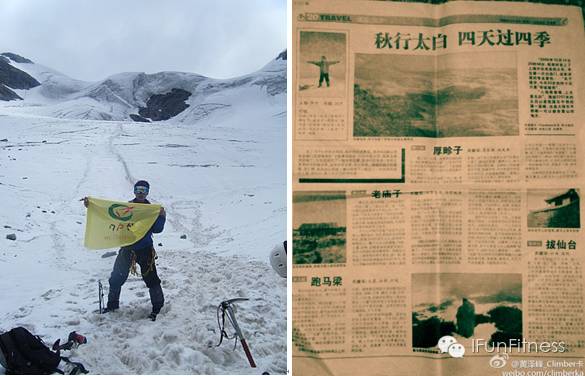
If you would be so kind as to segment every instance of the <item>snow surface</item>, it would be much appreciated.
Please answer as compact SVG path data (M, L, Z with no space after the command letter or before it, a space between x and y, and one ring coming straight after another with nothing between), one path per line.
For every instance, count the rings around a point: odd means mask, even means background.
M286 94L268 95L262 86L247 83L205 94L206 101L225 105L194 120L193 111L174 121L147 124L122 121L63 119L54 111L70 107L69 116L91 119L79 115L92 100L88 96L69 101L35 100L4 103L0 107L0 141L0 166L0 192L3 208L0 217L0 333L22 325L49 343L60 337L64 342L69 332L74 330L88 337L88 343L71 352L72 360L81 362L94 374L261 374L264 370L276 375L286 373L286 282L271 269L268 256L272 246L286 238ZM167 302L155 323L145 320L151 309L148 291L141 279L131 275L122 290L120 311L107 315L98 315L97 281L101 280L107 292L107 282L115 257L103 257L113 250L91 251L83 247L85 209L79 199L86 195L110 199L131 200L133 181L146 178L151 184L150 200L164 206L167 212L165 232L153 236L158 255L157 266ZM240 344L233 352L233 341L224 341L221 347L213 347L219 340L215 309L222 300L245 296L251 300L238 304L237 317L258 367L250 368ZM270 73L260 72L253 81ZM5 238L16 233L16 241ZM76 81L66 81L70 88Z
M316 77L306 78L299 78L298 90L299 96L306 97L328 98L333 97L346 97L346 86L343 77L332 76L330 80L330 84L329 88L324 80L321 87L318 86L319 74L317 73Z

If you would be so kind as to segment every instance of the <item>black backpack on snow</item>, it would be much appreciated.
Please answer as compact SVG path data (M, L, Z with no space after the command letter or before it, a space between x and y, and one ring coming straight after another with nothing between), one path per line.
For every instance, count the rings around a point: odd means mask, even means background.
M5 361L6 374L14 374L37 375L59 373L63 374L63 372L57 368L61 360L76 365L76 371L87 373L83 366L79 367L80 363L70 362L68 358L62 357L48 348L39 337L32 334L26 329L22 327L18 327L0 335L0 349Z

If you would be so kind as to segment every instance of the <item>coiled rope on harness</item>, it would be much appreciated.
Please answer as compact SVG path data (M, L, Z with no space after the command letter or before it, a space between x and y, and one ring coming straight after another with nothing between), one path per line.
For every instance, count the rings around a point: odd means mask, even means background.
M152 248L151 246L151 257L150 257L147 269L144 271L141 270L141 274L143 277L147 276L150 272L154 270L155 262L155 260L159 258L158 257L156 251L153 246ZM141 275L137 272L136 262L137 264L137 258L136 254L134 250L130 250L131 254L130 271L133 275L137 276Z
M131 254L131 256L130 271L132 275L138 276L138 274L136 266L136 255L134 251L135 250L130 250Z

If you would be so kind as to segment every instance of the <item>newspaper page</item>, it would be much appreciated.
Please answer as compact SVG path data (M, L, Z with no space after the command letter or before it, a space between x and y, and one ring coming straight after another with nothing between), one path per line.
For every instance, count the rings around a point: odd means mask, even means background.
M441 5L363 1L293 1L293 375L584 375L585 317L584 286L585 240L581 227L580 196L585 193L583 156L585 108L585 40L583 20L579 7L507 2L453 2Z

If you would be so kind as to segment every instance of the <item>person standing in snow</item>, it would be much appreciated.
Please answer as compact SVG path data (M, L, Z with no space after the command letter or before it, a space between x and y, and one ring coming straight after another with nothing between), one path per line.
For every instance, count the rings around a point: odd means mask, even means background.
M329 71L329 67L332 65L339 63L339 61L327 61L327 60L326 56L322 56L320 61L309 61L306 63L313 64L317 66L318 66L320 70L320 74L319 83L318 87L321 87L324 79L328 88L330 86Z
M118 253L109 280L109 289L107 305L103 312L111 312L119 308L119 299L122 285L126 282L131 268L137 263L140 265L141 273L142 278L148 288L152 305L152 313L147 317L154 322L164 304L164 297L161 285L161 281L157 273L155 262L156 254L153 244L152 233L161 233L164 229L166 218L165 210L161 207L159 215L153 225L143 238L132 244L121 248ZM149 192L149 182L140 179L134 186L134 190L135 198L129 202L145 204L151 204L146 198ZM87 197L84 197L84 204L87 208L89 202Z

